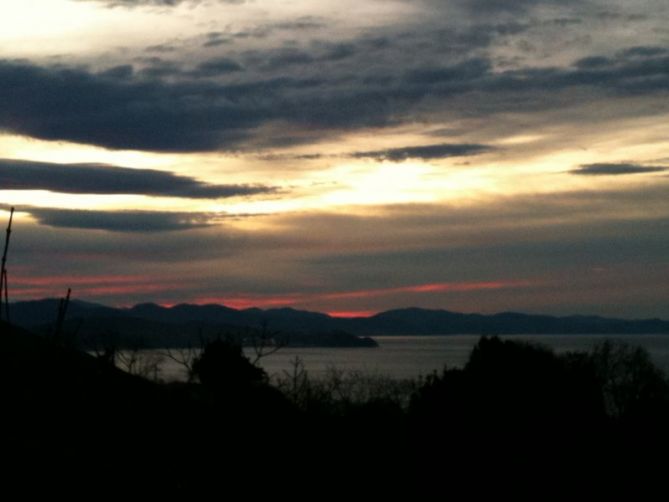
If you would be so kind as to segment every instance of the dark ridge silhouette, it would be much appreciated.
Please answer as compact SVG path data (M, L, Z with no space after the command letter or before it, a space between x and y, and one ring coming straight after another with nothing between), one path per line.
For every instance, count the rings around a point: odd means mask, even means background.
M372 346L373 342L358 337L378 335L437 335L460 334L492 335L512 334L669 334L669 321L657 319L635 320L612 319L595 316L575 316L559 317L506 312L494 315L464 314L440 310L413 308L387 311L368 318L334 318L324 314L297 310L289 308L261 310L257 308L238 310L220 305L194 305L182 304L170 308L148 303L125 309L117 309L73 300L68 310L66 326L70 331L78 331L89 337L101 336L113 331L136 338L137 333L145 332L145 343L150 346L176 346L191 343L199 330L213 335L241 329L256 329L264 324L281 333L295 346ZM44 332L52 323L58 308L56 299L28 302L19 302L12 304L13 317L18 325Z
M133 347L139 344L145 348L170 347L181 347L200 344L201 339L214 339L222 333L234 334L240 338L254 338L263 325L274 332L284 345L299 346L354 347L376 347L377 343L369 338L359 337L338 327L328 315L299 311L287 308L264 311L257 309L242 311L218 305L189 305L183 304L167 308L150 303L140 304L129 309L116 309L96 304L72 300L69 304L62 331L70 334L70 342L84 348L95 348L112 340L117 347ZM45 299L38 301L15 303L16 323L39 333L47 335L53 331L53 322L59 309L60 300Z
M490 315L456 313L443 310L433 310L417 308L408 308L383 312L367 319L358 319L354 321L360 326L360 330L352 330L358 334L524 334L625 334L648 333L669 333L669 322L657 319L635 320L610 319L597 316L573 316L559 317L543 315L536 315L508 312Z

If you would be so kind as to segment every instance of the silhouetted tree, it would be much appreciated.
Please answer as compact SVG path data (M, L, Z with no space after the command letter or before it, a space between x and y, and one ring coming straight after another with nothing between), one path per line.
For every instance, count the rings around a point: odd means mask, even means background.
M626 420L630 419L663 418L669 418L669 384L661 370L654 365L648 352L643 347L634 347L624 343L608 340L595 346L590 356L602 389L607 411L610 416Z
M166 357L170 359L182 367L185 371L188 383L192 383L194 381L195 377L193 366L198 357L201 350L190 342L184 347L180 347L174 348L166 347L163 353ZM202 348L205 344L201 339Z
M253 365L243 353L241 345L230 339L219 339L207 343L199 356L194 360L192 368L193 374L203 385L212 389L224 390L229 389L237 389L256 384L267 382L267 374L263 369Z
M563 427L566 421L580 420L585 413L594 413L592 409L585 410L581 408L592 397L591 392L594 375L581 371L577 377L572 372L572 367L551 350L540 345L523 342L482 337L473 350L464 370L477 396L477 410L495 418L508 420L515 424L521 424L535 426L539 423L560 423ZM589 392L587 398L582 397L585 391Z
M416 393L411 403L409 419L415 444L421 457L433 455L445 450L450 452L451 467L468 462L480 462L483 455L487 462L502 462L519 469L532 469L537 466L534 459L541 458L556 467L572 456L576 448L589 452L597 451L597 446L593 446L599 439L595 434L605 417L594 374L589 365L573 365L546 348L528 343L482 337L474 348L464 369L445 370L441 375L431 375Z
M67 293L65 297L60 299L59 303L57 316L54 329L53 336L53 340L58 343L61 341L63 326L67 313L68 308L70 303L71 293L71 288L68 288Z
M248 330L242 339L249 344L253 348L254 356L252 363L257 366L260 360L264 357L271 355L287 345L289 340L287 336L277 331L270 330L268 324L267 320L263 320L258 330Z

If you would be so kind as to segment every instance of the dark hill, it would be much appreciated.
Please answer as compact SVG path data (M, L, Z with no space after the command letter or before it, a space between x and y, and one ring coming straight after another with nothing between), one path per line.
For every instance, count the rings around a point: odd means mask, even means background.
M239 393L217 394L198 385L154 383L120 371L109 362L66 347L21 328L11 327L0 321L0 401L3 413L2 451L5 462L1 478L6 489L21 495L44 492L53 493L113 493L125 497L129 493L153 496L180 493L190 496L201 488L210 494L224 482L228 488L254 465L262 446L275 451L288 451L296 432L291 427L292 409L278 392L264 385L245 388ZM263 425L275 426L287 436L273 434L256 438Z
M657 319L635 320L613 319L595 316L575 316L559 317L508 312L491 315L457 313L448 311L411 308L386 311L368 318L334 318L325 314L286 308L262 310L257 308L239 310L220 305L197 305L181 304L170 308L148 303L137 305L128 309L116 309L96 304L73 301L68 312L66 327L70 332L76 331L86 336L109 335L134 337L144 333L148 346L184 344L202 334L217 334L242 330L268 330L290 340L294 345L351 346L368 346L367 342L360 343L359 336L398 335L438 335L461 334L491 335L498 334L669 334L669 321ZM43 332L48 331L56 316L57 300L30 301L12 304L12 318L18 324L31 329L39 328Z
M171 307L164 307L151 303L140 304L128 309L117 309L95 304L73 301L68 310L62 333L72 344L89 350L102 348L110 343L117 347L155 348L160 347L199 346L202 340L225 336L257 339L264 334L293 346L368 347L377 346L373 340L361 338L342 329L338 321L324 314L302 311L288 308L265 310L256 309L238 310L219 305L197 305L181 304ZM47 337L53 333L58 303L57 299L14 303L11 307L12 321Z
M155 384L123 372L108 363L78 351L57 345L44 338L0 322L0 349L3 359L0 369L0 391L3 413L3 452L10 468L22 475L40 471L40 478L31 480L54 489L60 484L72 486L72 476L77 476L77 485L100 482L114 469L117 476L132 485L138 480L137 462L131 459L115 465L114 449L131 441L143 441L148 449L160 449L165 432L159 425L177 402L166 390ZM34 486L28 483L23 488Z
M613 319L594 316L576 316L558 317L543 315L532 315L508 312L491 315L456 313L444 310L432 310L416 308L409 308L383 312L369 318L361 318L346 320L345 329L360 335L427 335L472 334L482 335L499 334L634 334L669 333L669 322L658 319L638 320Z

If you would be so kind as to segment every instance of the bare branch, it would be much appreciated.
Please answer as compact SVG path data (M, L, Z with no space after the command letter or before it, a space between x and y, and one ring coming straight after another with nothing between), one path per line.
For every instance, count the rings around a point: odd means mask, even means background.
M59 303L58 312L55 329L54 336L54 340L59 341L62 333L62 330L70 300L71 294L71 290L69 287L67 291L66 297L61 299Z
M276 352L288 344L288 337L279 337L280 333L277 331L269 331L267 320L262 320L260 331L248 331L247 333L252 345L255 355L255 357L251 364L257 365L261 358L268 356Z
M10 323L9 301L7 273L6 265L9 246L11 233L11 230L15 208L11 206L8 226L6 230L6 234L4 248L0 270L0 319L2 319L2 307L3 295L4 297L4 304L5 316L7 323Z
M172 350L168 346L163 353L163 355L186 369L189 383L193 381L194 378L193 365L199 352L190 342L187 347L183 347Z

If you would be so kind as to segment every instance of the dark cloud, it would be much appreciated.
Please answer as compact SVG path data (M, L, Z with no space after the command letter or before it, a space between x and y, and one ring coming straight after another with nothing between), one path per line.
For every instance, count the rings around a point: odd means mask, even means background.
M227 144L238 143L248 136L248 131L271 117L273 111L242 99L254 90L253 86L226 89L212 84L171 84L133 79L119 80L77 69L61 68L43 68L22 62L2 61L0 65L0 79L3 83L4 92L0 94L0 129L47 140L67 140L115 148L166 151L184 151L215 150Z
M446 158L477 155L494 150L491 146L479 144L437 144L431 145L398 148L370 151L364 151L336 154L266 154L257 156L262 160L273 161L296 160L316 160L326 158L332 159L345 157L346 158L372 159L399 162L411 159L433 160Z
M231 43L233 42L229 39L225 38L218 38L214 39L210 39L206 41L201 45L204 47L217 47L222 45L226 45Z
M126 80L132 77L134 72L134 67L131 65L119 65L114 67L110 68L99 73L100 76L109 78L122 80Z
M478 144L437 144L432 145L387 149L375 151L359 152L351 154L352 157L359 158L372 158L378 160L386 160L396 162L403 161L409 159L418 159L429 160L453 157L477 155L492 150L490 146Z
M150 196L197 198L221 198L272 193L277 192L276 188L262 185L220 185L208 184L187 176L179 176L169 172L147 169L136 169L97 164L59 164L7 159L0 159L0 189L11 190L46 190L65 193L116 194L138 194Z
M543 26L550 26L550 25L562 27L563 28L572 25L579 25L583 23L583 19L579 18L567 17L563 17L559 18L549 19L542 22Z
M465 83L469 84L478 79L489 76L491 68L491 63L488 59L482 58L474 58L454 65L437 67L432 66L419 68L408 72L403 78L407 84L429 85L443 85Z
M563 6L567 4L574 3L575 0L516 0L512 1L502 0L456 0L462 7L470 11L481 14L490 13L507 13L516 14L527 11L534 7L542 5L552 5ZM432 4L448 4L442 0L426 0Z
M415 4L417 3L422 4L425 10L435 16L448 14L453 15L454 7L458 7L467 14L473 16L488 17L494 15L501 15L512 16L527 15L530 11L536 7L545 6L554 6L563 8L571 4L578 3L574 0L514 0L510 1L504 0L403 0L407 3Z
M262 51L252 51L246 53L247 59L257 65L266 70L281 70L292 66L303 65L310 65L316 63L329 63L336 62L350 58L361 51L360 45L363 41L357 41L353 42L329 43L314 43L310 49L306 49L291 47L287 47Z
M201 45L204 47L215 47L232 43L232 39L224 32L210 32L205 35L205 42Z
M614 9L608 10L602 10L595 12L594 16L598 19L606 21L641 21L649 19L649 15L645 14L636 13L632 14L625 13L618 11Z
M570 171L572 174L585 175L618 175L635 174L657 172L668 171L669 167L661 166L646 166L637 164L625 163L596 163L592 164L581 165L578 169Z
M609 66L612 64L612 60L610 58L599 56L590 56L577 60L574 64L577 68L582 69L586 69L601 68Z
M205 61L196 71L155 64L134 72L127 65L96 73L79 68L38 66L24 61L0 61L0 79L4 86L0 98L0 129L41 139L66 140L112 148L164 151L206 151L243 148L254 143L263 125L289 124L292 137L299 138L302 130L310 142L318 132L324 136L335 130L395 125L446 112L453 116L491 115L501 112L536 112L566 105L561 93L569 91L570 106L592 101L592 93L571 92L580 88L597 89L600 99L622 95L647 96L669 91L669 56L657 50L635 50L608 58L595 56L577 61L573 66L497 70L487 58L475 57L448 64L382 62L367 69L366 52L350 45L332 45L308 50L283 48L241 55L245 67L256 64L255 71L239 72L238 61L223 59ZM202 78L218 72L241 74L246 80L225 83ZM161 80L161 75L182 78ZM280 74L271 78L261 71Z
M223 31L213 31L205 33L199 36L198 41L202 47L207 48L218 47L224 45L228 45L249 39L266 39L270 36L287 32L291 35L299 36L306 32L318 30L327 27L328 23L322 18L311 16L301 16L290 20L277 22L263 23L258 22L250 25L241 27L229 28Z
M320 29L328 26L328 23L324 19L312 16L302 16L290 21L285 21L271 24L267 26L275 29L291 31L308 30Z
M278 69L282 69L289 66L309 64L315 62L315 57L309 52L304 50L293 48L284 48L271 51L265 51L255 57L262 60L262 66L266 69L273 70Z
M224 58L211 59L199 64L192 73L193 75L206 77L209 76L217 76L242 71L243 67L236 61L232 59L223 57Z
M323 61L337 61L345 59L350 57L354 55L358 50L355 44L349 43L340 43L338 44L331 44L327 46L324 52L319 59Z
M168 77L177 76L183 74L183 71L180 65L175 62L162 59L158 57L151 57L147 58L137 58L138 61L143 64L143 67L137 71L138 75L142 78L153 79L160 79Z
M470 54L475 54L477 50L488 48L494 45L500 45L505 37L517 35L530 29L532 24L525 22L520 22L514 19L506 22L484 23L477 23L467 26L463 26L433 29L427 32L407 33L403 36L408 40L412 40L416 47L410 52L427 53L434 51L440 54L447 54L457 57L464 57Z
M669 90L669 56L649 57L645 58L635 57L631 58L621 56L613 58L594 56L576 61L574 66L565 68L552 67L544 68L528 68L491 75L480 81L480 88L495 94L506 92L517 94L524 93L530 98L543 100L545 109L550 107L551 93L590 87L601 91L609 96L647 96ZM577 95L572 93L572 104Z
M665 47L653 46L635 46L621 51L620 56L624 58L627 57L639 57L644 58L660 56L665 55L669 53L669 49Z
M173 43L164 43L162 44L158 44L150 46L145 49L147 53L148 52L167 53L176 52L179 48L179 46Z
M254 38L261 39L268 37L276 32L288 31L292 33L310 31L316 30L327 27L328 23L323 19L312 16L301 16L289 21L285 21L261 24L248 28L237 31L226 33L221 33L221 35L226 35L233 38L240 39Z
M40 224L55 227L95 230L102 230L114 232L156 232L186 230L205 227L210 225L211 215L202 213L139 211L114 211L74 210L47 208L20 208L20 210L30 213Z
M257 156L258 159L266 161L277 161L300 160L316 160L324 158L336 158L341 156L334 154L327 155L321 154L277 154L273 153L271 154L262 154Z

